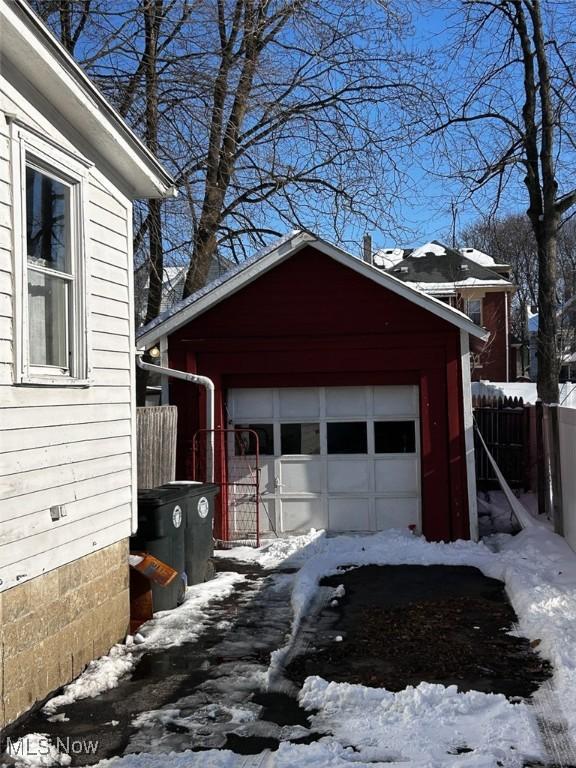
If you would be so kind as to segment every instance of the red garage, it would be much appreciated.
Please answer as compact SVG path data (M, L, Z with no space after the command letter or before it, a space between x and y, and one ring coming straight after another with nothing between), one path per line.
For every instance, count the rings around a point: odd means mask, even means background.
M411 526L431 540L476 537L476 511L470 387L469 336L485 339L485 332L457 310L410 287L331 244L301 232L281 240L184 301L141 330L138 346L161 349L163 366L209 377L215 386L215 427L257 430L261 464L260 492L272 525L279 534L317 528L370 531ZM179 477L190 473L192 436L204 423L203 393L185 381L170 380L170 399L179 409Z

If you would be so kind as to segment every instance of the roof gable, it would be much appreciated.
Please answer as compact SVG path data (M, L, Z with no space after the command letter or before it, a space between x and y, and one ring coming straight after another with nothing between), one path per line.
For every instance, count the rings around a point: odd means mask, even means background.
M387 289L478 338L487 339L487 332L475 324L463 313L409 286L392 276L364 262L336 246L310 234L301 232L292 232L256 254L251 258L212 283L183 300L137 332L138 344L145 347L153 346L160 338L168 335L236 292L307 246L311 247Z

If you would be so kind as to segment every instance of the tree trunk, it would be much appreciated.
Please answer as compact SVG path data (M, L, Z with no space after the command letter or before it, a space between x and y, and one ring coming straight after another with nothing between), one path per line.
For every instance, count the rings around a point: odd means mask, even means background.
M537 343L538 367L538 376L537 387L538 397L545 403L558 403L559 391L558 387L559 373L559 367L557 341L556 292L556 283L557 227L552 226L540 236L538 244L539 278L538 305L539 310Z
M153 153L158 152L158 85L157 58L158 40L163 10L163 0L144 0L142 8L145 22L145 46L144 57L146 64L145 68L146 100L145 110L146 130L146 144ZM163 254L161 200L152 198L148 203L147 229L149 234L148 289L147 307L145 323L149 322L158 316L161 308L163 276ZM136 378L136 394L138 406L144 406L149 373L137 367Z

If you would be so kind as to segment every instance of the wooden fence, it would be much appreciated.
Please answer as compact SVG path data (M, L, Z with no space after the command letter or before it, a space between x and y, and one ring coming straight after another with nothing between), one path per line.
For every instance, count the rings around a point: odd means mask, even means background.
M531 484L530 471L530 409L524 405L522 398L493 397L482 396L473 398L473 405L475 422L489 450L511 488L528 490ZM498 481L491 464L475 433L476 482L479 490L490 490L498 487Z
M177 420L177 406L158 406L137 408L137 468L138 488L154 488L175 479Z

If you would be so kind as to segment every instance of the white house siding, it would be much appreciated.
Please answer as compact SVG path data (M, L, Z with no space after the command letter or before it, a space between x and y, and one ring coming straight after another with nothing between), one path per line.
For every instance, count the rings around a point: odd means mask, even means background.
M11 189L9 128L2 114L0 126L0 592L130 536L134 510L133 490L135 409L133 400L134 344L132 325L131 202L116 188L95 157L84 151L84 156L94 163L86 189L89 215L87 230L88 344L91 386L83 388L14 385L14 323L12 231ZM56 127L49 107L23 83L15 84L14 77L0 79L1 108L77 155L83 155ZM67 515L54 523L51 519L50 506L64 504Z

